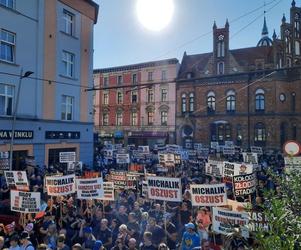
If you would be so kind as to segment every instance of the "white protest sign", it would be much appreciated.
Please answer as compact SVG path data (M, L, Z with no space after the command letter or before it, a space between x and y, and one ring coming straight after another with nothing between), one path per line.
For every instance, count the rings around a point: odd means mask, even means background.
M148 192L148 198L157 200L181 202L182 200L181 178L175 178L157 177L147 176Z
M252 153L263 154L262 147L252 146L251 147L251 151Z
M25 171L4 171L5 176L7 184L11 189L13 189L15 188L19 190L24 190L29 191L29 185L26 173Z
M217 142L211 141L210 146L212 149L217 149L219 145L219 143Z
M195 206L222 206L227 204L227 199L226 186L223 182L223 184L202 185L190 185L190 189L192 205Z
M104 157L111 160L113 159L113 150L109 149L110 150L104 150Z
M9 170L9 152L7 151L3 152L0 152L0 170Z
M59 155L59 162L62 163L75 162L76 160L76 153L74 152L60 152Z
M206 175L209 175L217 177L222 177L223 175L223 162L219 161L208 160L208 163L205 164L205 171Z
M233 232L233 228L235 224L240 226L242 230L242 234L244 237L248 237L249 233L248 232L247 227L246 227L249 221L249 217L248 213L224 210L216 207L213 207L212 223L214 232L226 235Z
M254 173L250 174L244 175L233 176L233 185L234 195L237 197L242 196L249 195L255 192L256 192L256 187L257 183L256 174Z
M232 211L237 211L239 212L246 211L248 207L251 207L251 204L247 202L239 202L235 200L228 199L227 202L227 206L229 206L230 207Z
M243 163L224 162L223 163L223 177L230 177L238 175L250 174L253 173L253 165L244 163Z
M101 178L86 178L84 179L76 179L77 197L79 199L102 199L104 195L103 183L103 179Z
M258 154L256 153L243 152L242 154L243 156L243 160L245 163L258 164Z
M36 213L40 211L41 199L41 194L38 192L25 192L13 190L11 190L11 210L16 212L27 213Z
M170 153L163 153L165 154L159 153L158 158L159 156L159 163L164 166L167 167L171 167L175 165L175 158L174 154Z
M115 182L114 183L114 188L117 189L124 189L127 185L127 175L126 177L127 172L123 171L118 171L112 170L110 171L111 181Z
M114 191L114 183L112 182L103 182L104 192L104 194L102 198L101 199L101 200L105 200L114 201L115 200Z
M68 161L67 170L71 172L78 171L82 171L83 164L84 163L80 161L78 162L69 162Z
M143 197L147 197L148 193L148 188L147 181L144 181L143 179L142 184L142 188L141 192L142 192L141 196Z
M138 146L138 151L142 153L149 153L149 146Z
M234 147L234 142L232 141L225 141L225 147Z
M126 164L130 163L130 159L129 154L123 154L119 153L117 154L116 155L116 163L119 164Z
M223 155L234 155L235 153L235 148L233 146L229 147L230 146L224 146L223 149Z
M46 176L46 186L48 195L53 196L58 196L67 195L76 192L75 183L75 176L73 173L72 175L58 176Z

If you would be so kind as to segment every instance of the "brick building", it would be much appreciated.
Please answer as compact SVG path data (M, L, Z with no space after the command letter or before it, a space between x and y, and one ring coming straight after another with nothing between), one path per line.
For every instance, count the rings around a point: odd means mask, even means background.
M204 54L190 55L184 54L177 80L177 104L176 121L177 143L187 147L192 147L194 142L200 142L207 145L212 141L218 141L221 145L226 141L232 141L236 144L245 147L255 145L270 148L281 148L284 142L289 139L301 141L300 123L301 119L301 90L300 45L301 32L300 27L301 8L296 7L293 0L290 12L290 23L283 17L280 29L281 33L278 39L275 30L271 40L269 36L265 17L262 32L262 36L256 47L229 50L229 25L228 20L223 28L217 28L216 24L213 25L213 52Z
M177 59L169 59L165 60L157 61L94 70L94 85L104 89L95 92L94 103L95 114L94 118L95 128L101 143L109 142L141 145L171 142L175 142L175 115L176 87L175 79L177 75L179 64Z

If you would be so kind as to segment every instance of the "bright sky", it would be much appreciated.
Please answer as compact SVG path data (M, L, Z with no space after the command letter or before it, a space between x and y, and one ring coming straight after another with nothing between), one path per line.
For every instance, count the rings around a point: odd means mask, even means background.
M174 11L173 16L168 26L164 29L160 31L151 31L146 29L139 21L136 12L136 0L95 0L100 6L98 21L94 28L94 68L104 68L111 67L176 57L181 61L184 51L188 54L194 54L212 52L212 33L202 36L212 30L213 23L215 19L218 27L223 27L227 18L229 19L230 27L230 49L249 47L255 46L260 38L263 22L264 2L266 2L266 14L269 36L272 37L274 28L279 36L281 20L284 12L288 21L291 4L291 0L178 0L174 0ZM248 13L256 9L256 11L236 21L235 19ZM296 6L301 7L301 0L296 0Z

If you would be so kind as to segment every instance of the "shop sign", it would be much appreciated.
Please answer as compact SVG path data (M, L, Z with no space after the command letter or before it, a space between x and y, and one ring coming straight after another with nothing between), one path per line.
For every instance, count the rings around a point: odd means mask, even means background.
M15 130L14 133L14 139L20 140L23 139L33 139L34 135L34 134L33 130ZM12 131L10 130L0 130L0 139L3 140L11 139L12 135Z
M78 131L45 131L45 139L80 139L80 132Z

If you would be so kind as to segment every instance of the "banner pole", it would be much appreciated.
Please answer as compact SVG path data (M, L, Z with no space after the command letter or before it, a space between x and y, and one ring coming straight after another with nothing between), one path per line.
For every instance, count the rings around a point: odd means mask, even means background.
M215 233L213 229L213 226L212 228L213 240L215 246L216 244ZM210 209L211 213L211 218L213 218L213 208L211 205Z
M163 204L164 206L164 223L165 237L165 241L167 244L167 224L166 219L167 221L166 212L166 202L165 199Z

